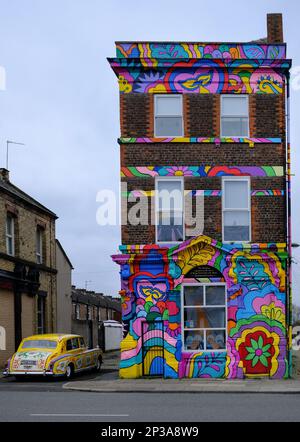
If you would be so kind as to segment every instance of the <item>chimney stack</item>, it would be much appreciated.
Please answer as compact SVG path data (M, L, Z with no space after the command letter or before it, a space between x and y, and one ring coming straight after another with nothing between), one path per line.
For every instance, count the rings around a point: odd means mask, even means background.
M282 14L280 13L270 13L272 14L267 14L267 28L268 36L267 38L268 44L279 44L284 42L283 35L283 25Z
M5 182L9 182L9 172L8 170L4 168L0 168L0 180L4 181Z

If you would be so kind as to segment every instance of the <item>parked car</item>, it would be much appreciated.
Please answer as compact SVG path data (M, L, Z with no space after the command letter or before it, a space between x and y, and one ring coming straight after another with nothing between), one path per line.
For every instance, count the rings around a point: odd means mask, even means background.
M4 372L4 376L12 376L19 377L40 375L49 376L63 376L69 379L76 373L93 369L100 371L102 362L102 350L98 348L94 349L88 349L83 338L78 335L48 334L43 335L36 335L23 339L16 353L8 361Z

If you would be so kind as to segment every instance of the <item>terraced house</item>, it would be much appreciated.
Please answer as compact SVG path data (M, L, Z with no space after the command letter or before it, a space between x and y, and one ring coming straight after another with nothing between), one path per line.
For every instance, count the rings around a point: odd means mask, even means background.
M31 335L55 332L57 325L57 283L55 225L57 217L54 213L17 187L10 181L8 170L1 168L0 173L0 307L0 328L2 332L2 346L0 346L0 368L2 368L8 359L17 349L22 339Z
M120 91L120 113L121 129L120 146L123 224L121 252L112 258L120 267L123 322L127 328L121 351L120 377L135 378L143 376L232 378L259 377L283 378L290 376L291 277L290 273L291 229L290 219L289 82L290 61L286 56L281 14L268 14L267 19L267 37L246 43L148 42L116 42L116 58L109 58L109 62L118 79ZM131 222L132 215L143 214L139 223Z

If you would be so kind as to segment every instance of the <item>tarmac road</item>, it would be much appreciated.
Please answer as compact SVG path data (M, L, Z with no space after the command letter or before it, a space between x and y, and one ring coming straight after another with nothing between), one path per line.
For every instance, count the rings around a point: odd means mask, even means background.
M185 422L260 421L264 422L285 421L300 421L300 394L234 394L229 392L223 393L157 393L94 393L66 390L62 388L66 381L32 380L21 382L16 382L12 379L0 379L0 385L1 406L0 411L0 422L129 422ZM97 376L91 373L75 378L73 382L96 379L113 379L115 375L111 373L103 373Z

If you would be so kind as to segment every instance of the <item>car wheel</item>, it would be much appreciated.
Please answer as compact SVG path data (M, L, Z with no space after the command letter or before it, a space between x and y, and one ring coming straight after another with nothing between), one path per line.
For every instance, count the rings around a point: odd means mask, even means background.
M102 359L100 358L98 358L97 363L95 369L95 371L99 373L101 370L102 363Z
M69 364L66 369L65 375L66 379L71 379L73 377L74 373L74 368L72 364Z

